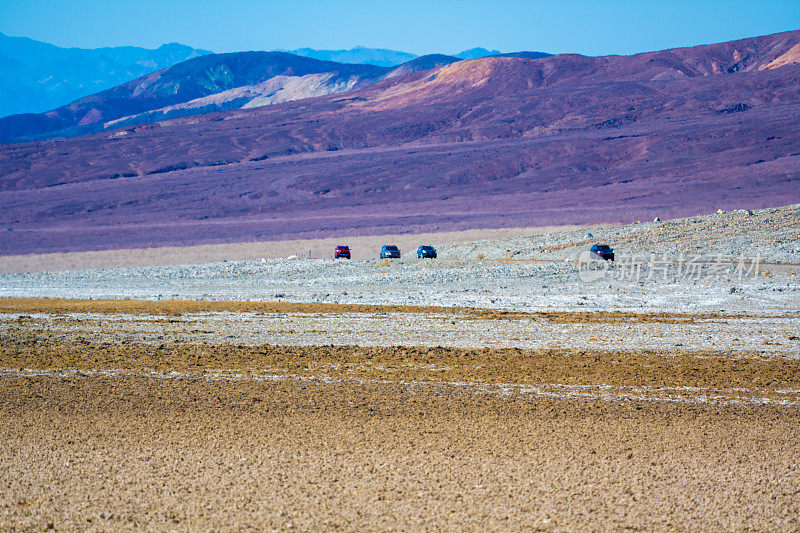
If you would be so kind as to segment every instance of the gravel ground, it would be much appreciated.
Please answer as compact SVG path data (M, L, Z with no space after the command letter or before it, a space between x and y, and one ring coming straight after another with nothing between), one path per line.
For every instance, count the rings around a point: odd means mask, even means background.
M237 300L466 306L532 310L620 309L641 311L778 313L800 307L800 267L786 261L800 262L800 205L758 211L751 215L735 212L665 222L598 228L589 240L584 230L556 231L506 239L439 245L440 260L420 260L408 257L394 261L311 259L288 260L270 259L184 265L4 274L0 274L0 296L83 298ZM579 275L587 270L574 261L590 242L604 241L614 246L620 261L591 282L582 281ZM637 276L627 258L634 253L646 259L651 251L662 265L645 263ZM696 272L676 256L681 252L688 258L700 253L705 261ZM734 262L739 255L763 258L757 269ZM719 253L734 263L712 263Z
M161 267L148 267L0 275L0 296L78 298L237 300L311 302L362 304L464 306L530 310L616 309L621 310L686 312L779 312L800 307L800 283L796 275L778 274L741 280L679 279L665 282L659 277L632 281L613 278L584 283L578 277L577 266L565 263L506 262L494 260L402 260L389 262L314 260L272 260Z
M26 315L15 313L0 313L0 334L23 327L29 331L46 331L55 335L83 334L87 338L104 342L144 342L148 343L181 342L234 343L242 345L270 344L274 345L405 346L442 346L468 348L567 348L581 350L603 350L609 348L628 350L670 350L676 353L691 351L739 356L765 356L778 355L800 358L800 312L777 316L694 318L684 321L655 321L644 323L629 320L588 322L551 320L541 317L524 315L502 319L455 316L451 314L381 312L373 313L249 313L214 312L210 313L186 313L179 316L75 313L53 315L41 313Z
M525 236L512 236L505 239L457 243L444 249L443 257L474 258L479 254L491 259L513 258L564 259L574 260L580 252L596 242L608 243L620 256L646 256L651 253L675 257L680 253L690 256L697 254L710 258L720 256L727 258L760 256L765 262L800 263L800 204L752 211L742 210L663 221L645 221L641 223L615 226L610 225L548 232Z

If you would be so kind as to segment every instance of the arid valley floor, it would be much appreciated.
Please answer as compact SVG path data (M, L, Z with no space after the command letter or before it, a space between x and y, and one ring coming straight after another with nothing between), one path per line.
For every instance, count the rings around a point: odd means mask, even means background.
M799 530L800 526L800 309L798 206L751 213L727 213L660 223L575 229L451 244L434 242L442 253L437 261L247 260L187 265L0 274L0 529L5 530L442 530ZM585 248L589 230L621 253L693 253L709 258L695 277L643 273L637 280L614 275L624 261L590 283L580 280L576 253ZM760 269L737 272L736 254L763 259Z

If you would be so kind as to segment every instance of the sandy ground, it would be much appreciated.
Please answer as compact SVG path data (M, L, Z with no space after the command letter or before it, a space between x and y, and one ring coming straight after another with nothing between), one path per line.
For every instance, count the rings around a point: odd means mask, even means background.
M687 530L797 530L800 513L800 449L796 445L800 423L797 410L651 404L512 399L458 394L438 388L328 383L199 382L191 379L149 380L72 378L9 378L0 380L0 478L0 528L7 530L244 530L531 530Z

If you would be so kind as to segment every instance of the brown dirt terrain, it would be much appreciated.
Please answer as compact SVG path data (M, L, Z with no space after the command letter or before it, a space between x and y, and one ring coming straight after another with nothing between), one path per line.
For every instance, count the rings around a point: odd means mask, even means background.
M731 316L663 313L513 313L469 308L234 302L0 299L0 313L8 313L0 327L0 530L353 530L800 530L800 361L791 347L770 355L668 350L494 349L431 347L285 346L232 342L143 342L124 336L120 314L170 322L183 313L232 312L213 326L223 332L247 313L435 313L481 325L522 316L560 324L596 324L609 328L622 321L632 322L638 336L661 322L689 329L693 320ZM113 343L97 336L100 325L119 335Z
M440 313L457 314L484 319L526 317L539 318L558 323L613 322L625 321L641 323L687 323L698 319L721 318L735 318L733 314L648 312L639 313L622 311L554 312L523 312L467 307L450 307L428 306L275 302L174 300L145 301L141 300L30 298L0 298L0 313L42 313L53 314L76 313L114 313L168 315L180 315L186 313L215 312L294 313Z
M617 529L796 530L800 525L800 449L796 445L800 420L796 410L550 400L535 401L459 394L446 388L426 387L410 391L403 385L358 385L287 382L272 383L86 378L8 378L0 380L0 529L113 530L123 529L188 530L340 529L353 530L542 530Z
M282 375L330 380L379 380L397 383L410 382L518 384L547 384L670 387L697 387L715 390L756 388L762 395L774 390L799 389L793 396L800 398L800 359L775 357L729 357L699 353L560 350L484 349L475 350L440 347L276 346L216 345L172 342L159 344L94 342L82 335L32 333L22 330L11 330L1 334L0 367L10 370L74 369L84 371L111 370L130 370L140 372L179 372L198 377L221 370L254 377L265 370Z
M463 307L438 307L434 306L347 304L276 302L228 301L172 300L147 301L143 300L30 298L0 298L0 313L111 313L179 315L185 313L214 312L299 313L355 313L378 312L459 313L472 314L488 313L501 314L504 312Z

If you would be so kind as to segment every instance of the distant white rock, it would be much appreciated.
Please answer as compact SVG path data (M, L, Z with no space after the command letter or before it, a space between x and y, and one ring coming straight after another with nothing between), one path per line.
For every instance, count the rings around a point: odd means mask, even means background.
M115 119L103 124L106 129L118 127L132 120L142 118L157 120L170 118L192 110L204 109L215 110L238 109L248 109L347 91L355 88L366 79L355 74L347 77L339 76L334 73L317 73L300 76L278 75L257 84L241 86L184 102Z

